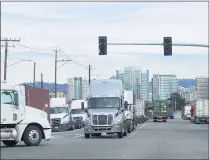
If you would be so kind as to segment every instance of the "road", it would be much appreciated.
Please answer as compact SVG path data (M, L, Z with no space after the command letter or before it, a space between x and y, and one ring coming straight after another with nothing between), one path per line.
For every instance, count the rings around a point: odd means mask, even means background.
M83 135L83 129L66 132L60 132L53 133L52 139L48 142L43 142L40 146L34 147L27 147L22 143L21 143L15 147L1 147L1 158L6 159L27 159L25 158L34 159L62 159L66 158L71 159L97 159L101 158L110 159L171 159L208 159L208 130L204 129L208 126L204 124L196 125L181 119L168 120L168 123L162 122L157 122L147 121L146 123L138 125L137 129L126 137L122 139L118 139L113 136L97 137L93 137L90 139L85 139Z

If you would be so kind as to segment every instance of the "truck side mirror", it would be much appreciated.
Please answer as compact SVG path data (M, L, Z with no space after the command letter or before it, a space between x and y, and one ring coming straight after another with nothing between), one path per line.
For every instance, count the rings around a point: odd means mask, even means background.
M84 102L81 102L81 109L84 110Z
M125 110L129 109L128 108L128 103L129 102L125 101L124 106Z
M18 109L19 107L19 101L18 92L14 92L14 104Z
M88 113L88 109L86 108L85 107L84 112Z

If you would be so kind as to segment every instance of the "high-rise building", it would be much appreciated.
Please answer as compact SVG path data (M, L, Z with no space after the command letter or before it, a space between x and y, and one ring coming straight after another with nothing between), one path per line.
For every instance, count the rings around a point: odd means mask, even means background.
M118 79L122 81L123 82L124 81L123 77L124 79L124 74L122 70L116 70L116 79Z
M149 70L145 70L147 71L141 73L141 84L140 91L141 99L145 100L146 101L150 100L149 99Z
M177 92L178 82L178 78L177 80L176 75L162 75L154 74L152 80L152 87L153 85L152 92L153 100L164 100L170 97L171 93L176 92Z
M74 98L77 99L82 99L82 77L74 77Z
M69 78L68 81L68 88L69 88L67 96L69 100L76 99L82 99L82 77L76 77L72 78Z
M137 97L138 97L140 93L141 77L141 69L140 67L128 66L126 67L124 67L124 72L123 76L124 88L125 90L129 90L134 91L134 94L135 92Z
M83 79L82 84L82 99L86 99L88 97L89 89L89 83L87 79Z

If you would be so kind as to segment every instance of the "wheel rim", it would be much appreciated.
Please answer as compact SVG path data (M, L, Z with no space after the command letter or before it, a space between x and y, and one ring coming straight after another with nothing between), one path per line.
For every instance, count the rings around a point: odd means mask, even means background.
M37 130L33 130L29 132L29 138L31 142L35 143L39 141L39 132Z

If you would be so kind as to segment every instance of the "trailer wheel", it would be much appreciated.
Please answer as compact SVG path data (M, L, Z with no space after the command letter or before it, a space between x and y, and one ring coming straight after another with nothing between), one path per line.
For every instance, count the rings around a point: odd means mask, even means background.
M40 130L38 126L32 125L30 126L28 126L25 131L23 136L23 140L26 145L29 146L38 146L40 143L42 139L43 135L42 136L42 131Z
M7 140L3 140L2 143L7 146L11 147L16 145L18 142L14 141Z
M89 133L85 133L85 137L86 139L90 138L90 134Z
M123 138L123 132L119 132L117 133L118 137L119 138Z

